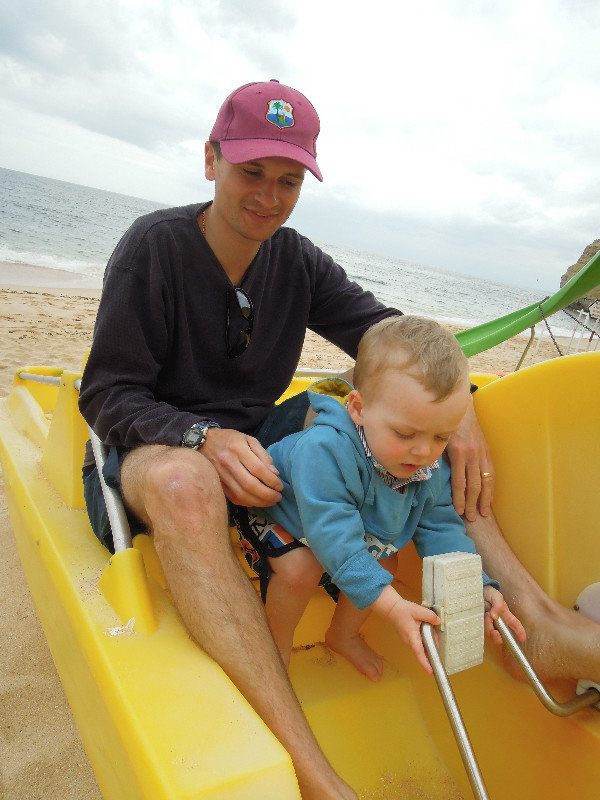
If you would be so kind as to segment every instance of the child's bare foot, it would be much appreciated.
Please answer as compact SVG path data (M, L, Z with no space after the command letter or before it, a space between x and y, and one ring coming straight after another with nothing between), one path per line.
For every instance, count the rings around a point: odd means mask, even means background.
M325 642L328 648L345 658L362 674L374 682L380 681L383 673L383 658L370 648L359 633L347 634L338 631L334 628L330 628L325 635Z

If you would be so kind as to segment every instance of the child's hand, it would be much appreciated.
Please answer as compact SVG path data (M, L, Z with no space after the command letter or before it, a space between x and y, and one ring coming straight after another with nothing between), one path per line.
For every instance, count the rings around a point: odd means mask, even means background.
M494 643L501 644L502 640L501 634L494 626L494 621L501 617L520 642L524 642L526 638L526 633L521 623L510 611L502 594L496 589L489 585L486 585L483 590L484 597L491 605L491 609L485 613L484 623L485 629L485 633L491 638Z
M419 663L428 674L432 674L433 670L426 655L420 631L421 622L426 622L436 626L440 624L441 620L432 610L404 599L389 585L384 588L377 601L373 604L372 609L388 619L396 629L402 640L411 648Z

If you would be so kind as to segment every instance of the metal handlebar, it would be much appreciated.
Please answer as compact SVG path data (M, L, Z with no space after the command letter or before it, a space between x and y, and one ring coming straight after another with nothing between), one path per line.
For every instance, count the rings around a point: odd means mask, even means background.
M132 538L128 520L126 514L124 504L118 491L106 483L102 470L106 460L107 448L88 424L91 443L107 511L110 523L115 554L132 547Z
M489 797L465 726L449 680L436 645L432 626L424 622L421 627L422 638L447 715L461 755L474 796L479 800L488 800ZM547 710L560 717L566 717L591 706L597 706L600 711L600 692L592 687L568 701L561 703L557 702L549 693L534 670L508 626L501 618L493 623L501 635L504 642L524 673L534 692ZM489 610L490 604L486 602L486 609Z
M123 502L118 491L106 483L103 474L103 468L107 455L107 448L88 424L89 434L111 528L115 552L117 553L132 547L131 533ZM61 383L61 376L52 376L22 371L18 373L20 379L42 384L51 385L59 387ZM78 379L72 384L78 392L82 381Z
M421 633L427 655L433 670L434 676L448 716L467 774L473 793L478 800L490 800L476 760L472 746L450 683L436 645L432 626L428 623L423 623L421 627Z

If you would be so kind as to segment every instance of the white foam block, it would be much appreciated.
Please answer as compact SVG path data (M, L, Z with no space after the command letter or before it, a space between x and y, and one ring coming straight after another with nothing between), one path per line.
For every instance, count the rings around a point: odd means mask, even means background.
M447 674L452 674L482 663L484 647L484 609L481 559L479 555L467 553L454 552L440 555L425 557L423 561L423 604L432 608L442 620L442 625L438 628L439 652Z

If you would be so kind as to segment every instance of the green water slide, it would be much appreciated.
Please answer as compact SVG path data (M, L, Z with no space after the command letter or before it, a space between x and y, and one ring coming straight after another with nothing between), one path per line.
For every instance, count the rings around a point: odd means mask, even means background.
M540 303L535 303L527 307L461 332L456 335L464 353L468 357L489 349L534 325L543 319L559 311L600 285L600 251L557 292Z

